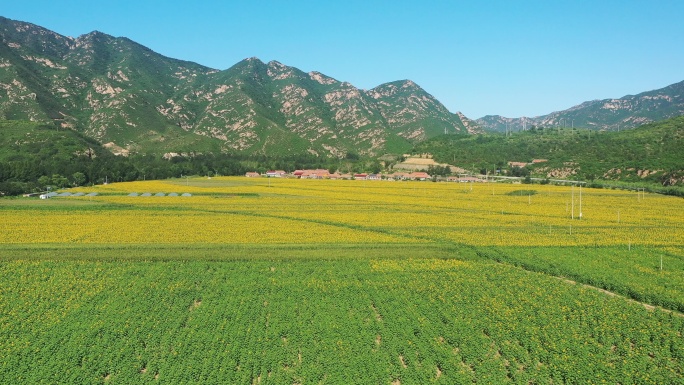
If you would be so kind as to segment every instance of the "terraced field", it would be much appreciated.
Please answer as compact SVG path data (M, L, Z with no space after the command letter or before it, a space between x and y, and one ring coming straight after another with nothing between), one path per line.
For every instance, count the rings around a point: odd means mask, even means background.
M95 196L0 200L0 383L136 384L141 383L347 384L504 383L684 383L684 226L682 199L624 191L581 189L568 187L414 182L342 181L230 178L198 179L126 183L73 190L99 193ZM130 197L129 193L190 192L192 197Z

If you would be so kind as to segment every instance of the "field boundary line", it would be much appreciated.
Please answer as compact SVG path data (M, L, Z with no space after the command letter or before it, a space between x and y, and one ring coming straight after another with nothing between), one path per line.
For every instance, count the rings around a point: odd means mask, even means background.
M635 299L612 291L588 284L570 279L563 276L558 276L544 272L525 268L524 266L516 265L508 262L495 260L495 259L484 256L483 257L493 261L496 263L521 270L529 273L542 274L549 277L554 278L567 284L580 286L588 289L593 290L612 297L620 298L629 302L641 305L648 310L654 311L659 310L679 317L684 318L684 313L671 309L641 301Z
M651 311L658 310L668 313L670 313L676 316L684 318L684 313L678 312L678 311L650 304L646 302L639 301L624 295L614 292L595 286L576 281L563 277L548 275L560 280L566 284L583 286L582 287L597 291L606 295L623 299L629 302L639 304Z

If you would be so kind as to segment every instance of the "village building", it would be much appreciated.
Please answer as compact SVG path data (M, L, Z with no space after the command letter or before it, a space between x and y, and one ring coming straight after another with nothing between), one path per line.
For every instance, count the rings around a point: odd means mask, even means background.
M322 169L317 169L313 170L300 170L303 172L298 176L302 179L323 179L328 178L330 174L328 170Z
M285 177L287 174L287 172L283 170L270 170L266 172L266 176L269 177Z
M401 172L395 172L386 176L389 179L398 181L399 180L404 180L409 179L409 173Z
M477 177L467 176L457 177L451 176L446 178L447 183L448 182L465 183L475 182L476 183L484 182L486 181L482 179Z
M261 177L261 174L257 172L248 172L244 175L247 177Z
M424 181L425 180L427 180L431 178L431 176L425 172L413 172L409 174L408 179Z

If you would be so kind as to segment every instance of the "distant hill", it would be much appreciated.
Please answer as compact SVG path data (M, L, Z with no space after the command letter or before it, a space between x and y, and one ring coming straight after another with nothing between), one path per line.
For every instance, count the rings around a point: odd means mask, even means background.
M488 132L505 132L507 128L511 131L520 131L534 127L553 127L586 128L603 131L615 131L632 128L648 123L684 115L684 81L660 89L641 93L637 95L630 95L617 99L608 99L588 101L568 109L537 117L508 118L497 115L489 115L476 120L476 123Z
M603 179L629 181L650 181L665 185L684 184L684 117L676 117L661 122L646 124L631 130L598 132L587 129L535 129L507 136L498 133L469 136L441 136L419 144L413 149L414 153L431 153L436 161L453 164L469 170L485 170L489 173L498 169L511 172L508 162L529 163L519 172L545 178L588 180ZM547 161L531 164L534 159L542 159Z
M96 31L75 38L67 37L32 24L0 18L0 119L54 122L61 127L82 133L121 153L132 152L237 152L272 155L307 153L343 158L348 152L375 156L386 152L403 152L418 142L444 133L477 132L477 126L460 113L451 113L436 99L410 80L387 83L370 90L362 90L317 72L306 73L275 61L264 63L255 58L244 60L221 72L195 63L165 57L126 38L118 38Z

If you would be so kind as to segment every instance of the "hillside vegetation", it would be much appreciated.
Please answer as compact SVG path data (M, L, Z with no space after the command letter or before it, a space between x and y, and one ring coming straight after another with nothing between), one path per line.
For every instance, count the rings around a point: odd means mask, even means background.
M166 57L129 39L94 31L73 39L35 25L0 17L0 119L52 122L61 127L75 130L102 143L130 153L162 154L168 152L235 153L280 156L311 154L342 159L349 152L368 155L381 155L385 152L403 153L417 142L445 132L473 131L476 126L460 113L451 113L434 97L410 80L394 81L366 91L315 71L307 73L275 61L265 63L256 58L245 59L225 70L217 70L193 63Z
M297 169L313 169L342 170L346 172L360 172L370 168L381 168L379 161L363 158L352 152L342 159L324 157L306 153L287 155L236 154L189 152L168 157L158 154L134 154L127 156L117 156L94 140L72 130L58 128L51 124L21 121L0 121L0 196L15 195L44 191L48 188L62 188L114 182L154 179L179 178L190 175L214 176L219 175L243 175L248 171L257 171L263 173L270 169L283 169L291 172Z
M509 131L519 131L532 127L583 127L603 131L617 131L636 127L644 124L684 115L684 80L662 88L633 95L628 95L618 99L608 99L588 101L567 109L536 117L509 118L497 115L488 115L475 121L486 131L504 132Z
M684 117L679 117L644 125L634 129L617 132L600 132L584 129L533 129L508 136L501 134L485 134L472 136L456 135L446 135L423 142L414 148L414 153L432 153L436 161L458 165L469 170L473 168L479 172L509 169L508 162L531 162L535 159L544 159L548 161L527 166L521 174L544 178L574 179L588 181L602 179L631 182L643 181L665 185L681 184L684 178Z

